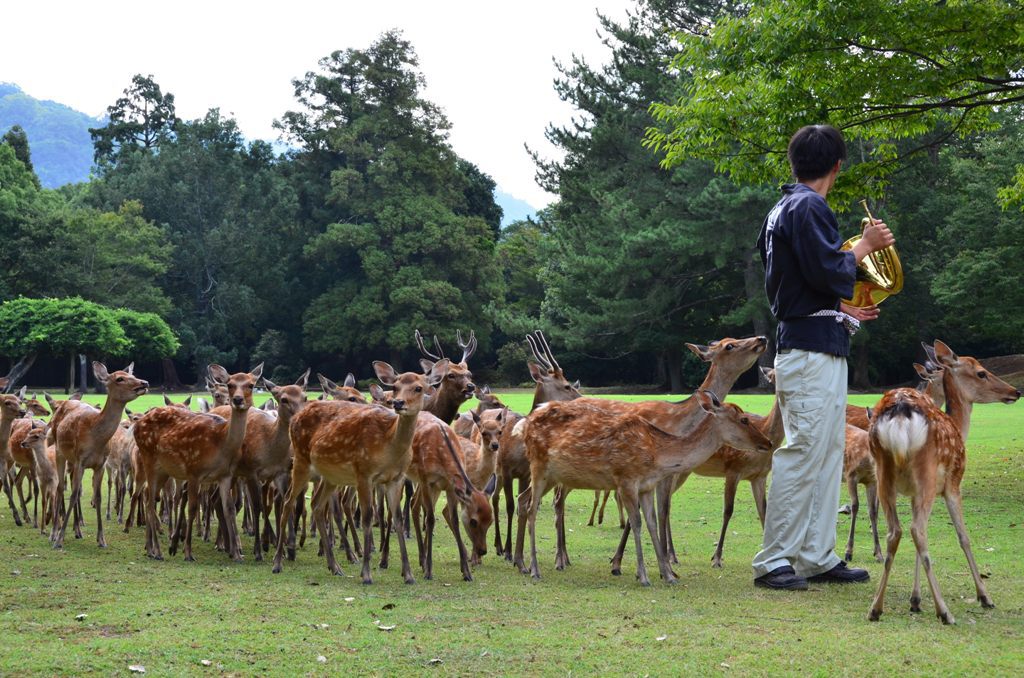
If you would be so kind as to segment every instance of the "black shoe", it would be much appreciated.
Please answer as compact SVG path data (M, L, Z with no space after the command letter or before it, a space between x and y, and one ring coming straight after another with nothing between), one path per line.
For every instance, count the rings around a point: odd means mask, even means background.
M766 574L754 579L754 586L780 590L808 590L808 582L805 578L797 576L793 568L789 566L781 566Z
M844 561L840 561L836 566L827 571L807 578L807 582L818 583L856 583L869 581L870 577L868 571L864 569L854 568L848 568Z

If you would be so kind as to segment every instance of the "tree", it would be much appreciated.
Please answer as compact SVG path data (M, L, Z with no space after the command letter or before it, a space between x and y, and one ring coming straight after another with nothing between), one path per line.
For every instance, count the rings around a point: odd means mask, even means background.
M489 341L489 322L482 309L500 294L500 280L493 260L495 206L483 196L494 182L454 154L447 142L448 122L437 106L422 97L423 80L413 48L396 32L385 33L366 50L337 51L320 61L321 69L293 82L301 110L287 112L277 125L303 149L293 154L295 179L300 183L300 217L317 231L305 248L305 255L315 268L309 279L310 288L324 290L305 310L303 324L307 349L362 358L384 350L395 354L409 348L415 328L453 337L457 328L474 327L483 346Z
M135 74L130 86L124 90L123 96L107 109L108 123L104 127L88 129L94 143L96 164L103 166L115 164L122 154L134 150L154 151L164 141L173 137L177 121L173 94L162 92L152 75Z
M789 136L804 124L829 123L842 130L852 148L852 163L841 174L832 201L841 208L854 196L881 196L888 182L909 157L954 139L992 128L998 109L1024 101L1024 73L1021 55L1024 15L1015 1L963 2L864 0L772 0L744 5L741 12L721 14L705 29L687 31L677 26L680 46L673 63L683 90L677 96L663 97L652 108L662 126L649 129L646 143L663 154L667 167L694 158L707 160L739 182L776 182L790 175L785 153ZM1024 166L1015 183L1001 193L1005 201L1024 199Z
M124 332L127 342L123 350L115 355L137 361L154 361L172 357L178 350L181 344L169 326L161 317L154 313L139 312L121 308L114 310L114 317Z
M32 176L36 187L39 188L40 184L31 160L31 153L27 135L24 129L19 125L13 125L0 139L0 143L3 143L11 147L14 151L16 158L23 163Z
M13 383L23 375L39 353L46 353L54 356L69 355L69 376L65 390L70 391L74 384L75 356L79 353L98 355L119 355L129 348L129 343L112 310L80 298L54 299L50 298L38 299L20 297L0 304L0 355L19 358L20 374L11 374Z

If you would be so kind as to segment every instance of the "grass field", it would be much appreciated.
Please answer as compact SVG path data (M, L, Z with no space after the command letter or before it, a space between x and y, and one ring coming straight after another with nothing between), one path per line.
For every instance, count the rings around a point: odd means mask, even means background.
M0 674L128 674L130 665L144 665L147 674L336 674L349 671L373 674L481 673L670 675L687 672L751 674L893 674L897 673L1015 675L1024 674L1024 572L1020 559L1024 521L1023 405L976 406L964 486L965 516L978 562L997 608L982 611L945 508L938 502L930 526L931 550L940 586L959 625L945 628L935 619L926 585L920 616L908 613L914 549L907 531L895 564L882 622L865 621L881 566L871 559L867 515L860 522L854 563L871 569L872 583L842 587L819 585L806 592L770 592L752 587L750 561L760 544L760 528L748 489L740 488L721 571L709 567L721 518L721 479L692 478L675 498L674 530L680 555L680 584L671 588L657 580L652 548L646 551L654 586L642 589L633 578L633 558L627 555L623 577L611 577L607 563L619 536L617 525L586 527L593 493L577 491L568 498L567 521L571 568L554 571L553 515L547 500L538 520L543 578L535 583L489 553L470 584L461 580L454 543L447 529L438 535L434 580L404 586L397 570L375 571L372 587L359 584L358 567L344 563L345 577L332 577L310 542L278 576L248 555L252 542L243 537L246 563L232 564L208 543L197 544L195 564L178 557L155 563L144 556L142 531L107 530L110 547L101 551L95 545L91 510L83 540L69 539L63 552L50 550L47 540L29 527L16 528L3 501L0 519ZM730 399L749 410L766 413L771 397L739 395ZM513 409L528 409L528 395L506 397ZM844 543L849 517L839 516L840 544ZM855 396L854 402L871 404L873 396ZM909 517L909 505L901 500L901 514Z

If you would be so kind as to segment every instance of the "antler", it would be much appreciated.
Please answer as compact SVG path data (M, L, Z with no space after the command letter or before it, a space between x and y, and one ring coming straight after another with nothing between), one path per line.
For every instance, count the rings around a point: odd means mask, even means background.
M468 342L464 342L461 334L461 330L457 330L457 342L459 347L463 349L463 354L460 362L465 364L468 359L474 355L477 348L477 341L475 335L475 331L471 329L470 337Z
M561 368L557 361L554 357L546 338L541 330L536 330L535 333L537 336L539 344L542 346L550 363L555 370L561 371Z
M553 369L547 359L542 353L538 345L536 340L532 334L527 334L526 338L530 346L535 359L542 368L548 371Z
M417 328L415 331L415 337L417 346L421 353L426 357L436 361L442 360L444 358L443 353L440 349L435 335L435 345L437 348L439 355L434 355L427 350L424 343L422 334Z

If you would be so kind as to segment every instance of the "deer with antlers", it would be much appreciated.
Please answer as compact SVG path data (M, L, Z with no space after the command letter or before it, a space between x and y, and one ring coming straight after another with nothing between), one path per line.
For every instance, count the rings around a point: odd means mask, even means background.
M93 361L93 372L96 380L107 387L107 398L101 411L80 401L65 401L64 411L54 432L59 482L58 494L63 494L65 465L71 465L72 489L69 504L75 506L81 499L84 470L92 469L93 501L96 509L97 545L106 548L102 519L102 482L108 442L118 429L126 404L148 392L149 383L133 375L133 362L124 370L110 373L104 363ZM54 521L52 540L55 549L62 548L69 520L73 511L65 511L62 521Z
M209 365L209 373L216 383L227 388L230 406L229 419L210 413L198 413L175 407L160 407L147 413L135 424L134 433L146 486L146 548L148 557L163 560L159 540L159 522L156 511L157 493L170 477L186 482L188 515L184 552L185 561L194 561L192 550L192 532L199 508L199 494L202 484L217 484L220 502L218 514L225 529L225 548L233 560L240 561L242 557L238 544L232 488L234 470L241 455L254 389L262 374L262 362L250 372L230 374L220 365ZM171 549L172 556L177 544L172 538Z
M515 511L516 496L523 493L529 485L530 469L522 437L513 434L516 424L524 419L523 415L509 412L502 417L505 421L499 443L499 453L497 463L498 486L492 497L495 525L495 551L509 562L513 561L512 538L512 524ZM528 369L535 383L534 395L531 412L545 403L572 400L580 397L579 382L571 383L566 379L564 372L554 356L541 329L525 336L536 362L528 362ZM499 514L499 498L503 491L505 496L507 527L504 545L501 538ZM492 410L481 415L485 419L496 416ZM518 481L518 494L513 493L513 481ZM521 548L517 552L521 555Z
M471 331L469 341L463 341L461 331L457 331L457 344L463 351L460 362L448 361L446 375L439 381L437 391L424 407L424 411L429 412L448 424L453 422L461 405L473 397L476 387L472 380L473 376L468 366L468 360L476 353L477 343L475 332ZM430 381L436 381L431 375L437 361L447 360L436 336L433 337L436 354L428 351L424 343L422 334L416 329L415 334L416 344L424 358L419 363Z
M655 525L653 493L659 483L678 474L692 471L724 444L768 454L773 445L757 428L747 414L734 405L723 405L713 393L698 390L693 397L704 415L689 435L676 437L636 413L626 412L609 415L605 410L593 407L591 398L548 404L536 411L527 421L524 436L531 468L531 487L524 495L531 542L531 565L528 572L535 578L540 578L536 552L535 524L538 505L547 490L557 483L568 488L615 490L625 506L635 538L639 581L646 586L650 584L643 562L640 514L642 510L655 549L662 577L670 584L676 580Z
M336 488L350 486L356 488L361 513L365 517L373 514L373 489L383 485L395 532L398 536L404 581L414 582L408 558L401 512L398 506L406 471L412 459L412 444L417 418L424 405L425 392L430 386L439 384L447 375L449 360L442 359L433 365L428 376L410 372L399 374L389 364L379 361L372 364L379 380L394 389L393 410L343 401L318 401L310 403L291 419L290 434L294 456L289 494L278 524L278 539L273 571L281 572L285 545L285 527L293 514L296 498L307 485L313 471L320 474L323 485L314 502L311 513L323 538L328 567L333 574L343 574L335 558L325 519L325 504ZM364 541L361 577L365 584L372 583L370 568L372 529L371 520L363 520Z
M888 522L887 551L883 573L867 619L877 622L882 614L884 597L892 564L903 533L895 501L898 493L910 496L912 509L911 533L916 549L915 581L911 599L911 612L920 612L920 570L923 566L933 598L937 616L944 624L954 624L955 620L941 594L928 550L927 525L935 497L943 497L973 578L978 600L984 608L995 607L984 586L972 552L964 521L960 486L966 466L965 440L968 434L973 403L999 402L1012 404L1020 398L1020 391L995 376L972 357L959 356L937 339L932 347L925 346L934 362L942 368L946 413L939 409L931 398L919 391L907 388L888 391L875 407L869 432L871 453L875 460L880 500Z

